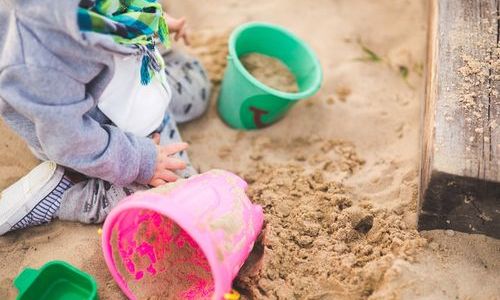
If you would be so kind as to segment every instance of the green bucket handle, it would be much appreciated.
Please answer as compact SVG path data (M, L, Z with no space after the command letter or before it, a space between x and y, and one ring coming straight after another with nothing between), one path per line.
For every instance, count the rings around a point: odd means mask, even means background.
M31 285L39 274L40 272L41 271L35 269L29 268L25 268L14 280L14 285L18 290L20 294L24 293Z

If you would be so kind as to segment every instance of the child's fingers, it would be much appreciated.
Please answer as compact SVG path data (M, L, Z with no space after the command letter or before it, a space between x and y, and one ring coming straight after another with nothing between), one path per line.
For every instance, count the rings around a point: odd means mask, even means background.
M186 23L186 19L184 17L179 19L177 19L170 17L171 18L167 18L167 25L170 31L172 32L176 32L180 30L185 24Z
M186 30L183 35L183 38L185 45L189 46L191 45L188 33Z
M168 156L169 156L184 150L188 148L189 145L186 143L174 143L172 144L167 145L163 146L160 146L161 155Z
M176 40L182 38L185 44L189 46L189 41L187 31L187 26L183 26L176 35Z
M167 183L167 182L159 178L156 178L152 180L149 184L150 186L154 187L158 187Z
M152 137L152 141L153 140L155 144L159 145L160 143L160 134L158 133L154 133Z
M157 173L156 172L156 177L166 182L175 182L178 178L178 176L173 172L169 170L163 170Z
M182 30L183 26L184 27L186 23L186 19L187 18L183 17L179 19L177 25L177 30Z
M179 159L171 157L169 157L161 163L161 167L165 169L172 170L181 170L186 168L186 163L183 161Z

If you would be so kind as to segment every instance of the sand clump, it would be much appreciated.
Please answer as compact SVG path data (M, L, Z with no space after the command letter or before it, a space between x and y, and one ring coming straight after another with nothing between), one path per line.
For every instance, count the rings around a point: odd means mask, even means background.
M338 97L341 102L346 102L346 101L348 97L351 93L352 92L350 88L346 86L338 86L335 91Z
M366 163L358 154L354 144L348 141L329 139L313 136L273 139L263 136L253 139L250 157L256 165L242 174L249 184L248 194L252 201L264 207L266 225L260 241L235 282L235 287L248 299L360 299L369 297L383 281L385 273L397 258L412 262L427 242L404 221L401 211L375 208L342 182L360 171ZM271 148L276 157L265 155Z
M264 55L256 53L251 53L240 57L240 60L247 71L259 81L270 87L284 92L295 93L299 91L298 85L294 76L284 63L283 64L280 60Z
M246 266L236 282L236 287L249 299L331 299L335 297L366 298L372 293L383 278L385 272L396 258L413 261L418 252L427 243L416 230L410 229L400 216L390 211L374 209L369 203L354 204L352 200L354 196L341 183L326 180L322 170L318 169L308 173L301 165L291 164L278 166L264 163L259 163L256 168L243 176L251 184L248 193L253 200L264 207L267 223L261 260L257 265L253 259L254 267Z

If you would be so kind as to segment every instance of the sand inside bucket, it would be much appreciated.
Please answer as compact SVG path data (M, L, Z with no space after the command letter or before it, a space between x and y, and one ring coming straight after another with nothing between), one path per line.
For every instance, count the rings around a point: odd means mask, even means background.
M123 218L136 218L137 222L136 229L130 232L115 230L119 226L115 226L111 239L111 244L116 265L119 272L137 299L210 299L215 289L208 262L198 245L186 232L171 220L157 213L145 210L138 213L134 216L127 215Z
M251 53L240 57L240 60L249 73L262 83L270 87L284 92L295 93L299 91L299 89L295 77L286 66L280 60L264 55L256 53Z

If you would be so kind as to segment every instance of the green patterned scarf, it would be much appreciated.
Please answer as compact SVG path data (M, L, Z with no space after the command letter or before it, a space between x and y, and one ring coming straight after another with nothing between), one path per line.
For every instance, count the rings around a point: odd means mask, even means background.
M88 31L111 35L116 42L120 44L138 48L142 52L143 56L141 70L141 83L147 85L151 80L152 76L162 68L164 64L161 56L155 54L155 48L158 43L161 43L168 47L170 42L168 28L164 19L161 5L155 0L81 0L78 11L78 23L81 31Z

